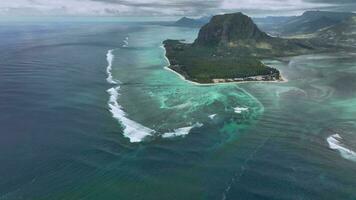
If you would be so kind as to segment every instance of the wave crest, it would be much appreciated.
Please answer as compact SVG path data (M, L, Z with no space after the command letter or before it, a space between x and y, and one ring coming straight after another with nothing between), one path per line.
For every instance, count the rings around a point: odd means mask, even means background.
M341 141L343 139L339 134L335 134L330 136L327 138L328 145L329 143L329 148L335 150L339 151L340 154L343 158L356 162L356 152L355 152L350 149L349 149L342 144Z
M194 128L201 127L204 125L200 123L197 123L192 126L175 129L173 132L168 132L163 134L162 137L163 138L169 138L183 136L188 135L190 131Z
M121 83L117 80L113 79L112 72L112 65L114 58L113 49L108 51L107 56L107 60L108 64L107 69L107 81L108 83L116 85L116 86L111 88L107 90L110 96L108 103L109 109L112 114L113 117L119 121L122 125L124 129L124 136L128 138L129 138L130 142L140 142L145 138L152 135L155 131L140 124L126 117L126 113L123 111L122 106L119 105L118 100L119 93L120 87L118 84Z
M108 83L113 84L118 84L118 82L113 79L112 72L112 64L114 60L113 50L109 50L106 55L106 57L108 65L106 71L108 76L106 80L107 80Z
M106 56L107 58L107 63L108 63L106 71L107 73L107 79L106 79L108 83L114 85L113 87L107 90L108 94L110 95L109 99L108 104L109 109L112 114L113 118L115 118L123 127L123 131L124 131L123 135L129 139L131 143L141 142L146 138L153 135L156 131L143 125L128 118L127 115L120 104L118 102L120 87L121 82L113 78L112 71L112 67L115 57L113 53L114 49L108 51ZM171 132L166 132L161 135L162 138L169 138L183 136L188 135L190 131L194 128L201 127L204 125L200 123L197 123L192 126L178 128ZM124 41L125 44L128 45L128 37Z

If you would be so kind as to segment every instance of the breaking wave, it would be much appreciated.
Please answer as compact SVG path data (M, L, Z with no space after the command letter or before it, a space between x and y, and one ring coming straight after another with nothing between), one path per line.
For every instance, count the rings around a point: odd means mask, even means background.
M192 126L175 129L173 132L168 132L163 134L162 137L163 138L169 138L183 136L188 135L190 131L194 128L201 127L204 125L200 123L197 123Z
M114 80L111 72L112 70L112 64L114 60L113 50L109 50L106 55L106 57L108 64L106 71L108 76L106 80L107 80L108 83L113 84L117 84L118 82Z
M329 143L329 148L335 150L339 151L340 154L343 158L356 162L356 152L355 152L350 149L349 149L343 145L341 141L344 139L338 134L336 134L329 136L327 139L328 145Z
M113 85L113 87L107 90L108 94L110 95L109 99L108 104L109 109L112 114L113 118L115 118L123 127L123 131L124 131L123 135L129 139L131 143L141 142L146 138L156 133L156 131L145 126L128 118L127 115L120 104L118 102L119 93L120 89L120 81L113 78L112 71L112 65L115 57L113 53L114 49L107 51L107 63L108 63L106 71L107 73L107 79L106 79L108 83ZM197 123L192 126L180 128L176 129L172 132L163 133L161 136L163 138L169 138L188 135L193 128L204 126L202 124ZM124 45L128 45L127 38L123 41L126 41Z
M243 112L248 111L248 108L242 107L235 107L234 110L234 112L239 114Z
M108 64L107 69L107 82L111 84L116 85L115 86L107 90L110 96L108 103L109 107L113 117L119 121L122 125L124 129L124 136L128 138L129 138L130 142L140 142L145 138L152 135L155 131L140 124L126 117L126 113L123 111L122 106L119 105L118 101L120 86L118 85L120 82L116 80L113 79L112 72L112 66L114 58L113 51L115 50L109 50L107 54L107 60Z
M129 43L129 37L126 37L123 42L124 44L123 43L122 47L128 47Z
M118 120L123 126L124 130L124 136L130 139L130 142L134 143L135 142L140 142L145 138L152 135L155 131L140 124L126 117L126 114L118 103L118 99L120 86L115 87L111 88L110 89L106 91L110 94L110 98L108 104L111 112L114 118Z
M217 115L218 114L216 114L212 114L208 116L212 121Z

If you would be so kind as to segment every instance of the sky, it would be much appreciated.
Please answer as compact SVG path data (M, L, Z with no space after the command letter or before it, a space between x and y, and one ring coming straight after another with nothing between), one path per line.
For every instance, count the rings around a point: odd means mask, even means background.
M55 16L205 16L215 14L234 12L240 11L253 16L282 15L296 15L308 10L350 11L356 13L356 0L0 0L0 15L5 16L40 16L44 15Z

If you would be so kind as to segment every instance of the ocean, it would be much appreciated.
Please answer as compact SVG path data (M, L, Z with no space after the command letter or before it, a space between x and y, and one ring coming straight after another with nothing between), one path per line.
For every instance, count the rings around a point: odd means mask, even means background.
M52 20L0 21L0 200L54 200L59 199L168 200L291 199L311 199L315 200L356 199L356 52L336 52L332 54L307 55L275 60L265 60L264 62L281 70L288 83L252 83L209 85L192 84L165 68L168 64L162 42L166 39L180 39L192 43L199 32L196 28L171 27L147 20L121 20L109 19L69 20Z

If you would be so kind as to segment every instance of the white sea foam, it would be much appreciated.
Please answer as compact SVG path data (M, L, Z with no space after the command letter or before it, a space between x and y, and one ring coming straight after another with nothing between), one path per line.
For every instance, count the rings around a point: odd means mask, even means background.
M124 47L128 47L129 43L129 37L126 37L123 42L125 43L121 46Z
M120 81L113 78L112 73L112 64L115 58L113 52L115 50L109 50L107 54L107 60L108 64L107 69L107 82L116 86L111 88L107 90L110 96L108 103L109 108L114 118L118 120L122 125L124 129L124 136L128 138L132 143L139 142L143 141L146 137L151 136L157 131L151 129L140 124L128 118L122 107L118 102L118 98L120 94L119 92L120 88ZM200 123L197 123L192 126L175 129L173 132L168 132L163 134L161 138L168 138L180 136L184 136L188 134L194 128L204 126ZM124 41L124 47L128 47L128 36ZM165 59L169 62L167 58Z
M213 115L209 115L209 118L213 120L216 116L218 114L211 114Z
M185 127L176 129L172 132L168 132L163 134L162 137L163 138L170 138L175 137L188 135L190 131L194 128L201 127L204 125L200 123L197 123L192 126Z
M122 108L118 103L118 98L119 94L118 92L120 88L119 86L118 86L114 88L110 88L107 92L110 94L110 98L108 103L109 105L110 110L114 118L118 120L123 126L124 130L124 136L130 139L130 142L134 143L135 142L140 142L145 138L152 135L155 131L136 122L127 118L125 113Z
M234 110L234 112L239 114L243 112L248 111L248 108L242 107L235 107Z
M329 143L329 148L335 150L339 151L340 155L344 158L349 160L354 161L356 162L356 152L352 151L352 150L345 147L346 146L342 144L341 141L343 139L339 134L335 134L330 136L327 138L328 145Z
M119 92L120 86L117 84L121 83L117 80L114 80L111 73L112 69L112 63L114 59L113 50L109 50L107 54L107 63L108 61L107 72L108 76L107 79L108 83L116 85L116 86L111 88L107 90L110 96L108 103L109 108L114 118L118 120L122 125L124 129L124 136L128 138L129 138L130 142L140 142L145 138L148 136L152 135L155 131L140 124L126 117L126 113L123 111L122 106L120 106L118 102Z
M106 71L108 76L106 80L108 80L106 81L111 84L115 84L119 83L117 81L113 79L112 72L112 66L114 59L113 50L109 50L107 53L106 57L107 59L108 65Z

